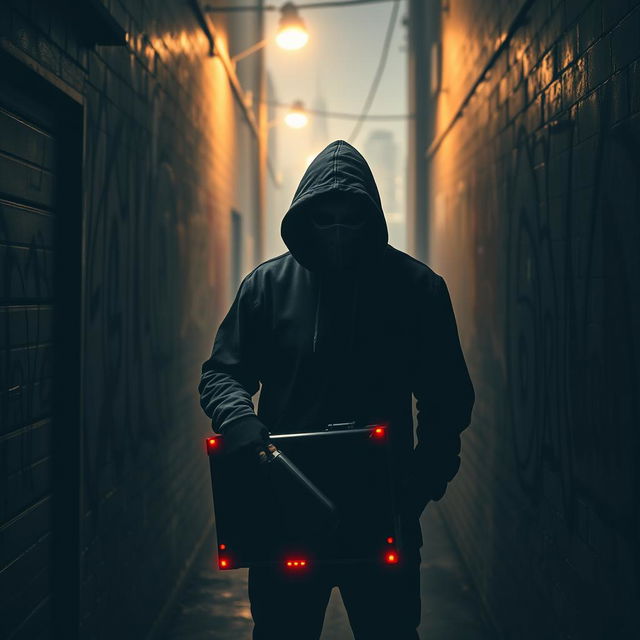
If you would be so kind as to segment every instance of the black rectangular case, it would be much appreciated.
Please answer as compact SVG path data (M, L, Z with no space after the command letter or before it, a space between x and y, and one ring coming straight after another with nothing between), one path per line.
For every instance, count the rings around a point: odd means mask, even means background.
M369 563L398 564L402 546L401 524L395 508L388 425L368 425L359 429L349 423L339 426L331 425L321 431L287 434L273 434L269 437L279 452L267 462L249 461L225 455L223 435L216 435L206 440L210 465L217 536L219 569L226 569L262 565L278 565L291 570L300 570L319 563Z

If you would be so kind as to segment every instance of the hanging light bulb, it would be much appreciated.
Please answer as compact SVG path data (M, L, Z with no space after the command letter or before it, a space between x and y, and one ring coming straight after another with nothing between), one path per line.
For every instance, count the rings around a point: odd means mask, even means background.
M308 117L303 102L298 100L294 102L285 117L285 122L289 127L296 128L301 128L307 125L308 121Z
M299 15L296 6L291 2L286 2L282 7L278 30L276 37L276 43L282 48L288 50L294 50L302 48L308 42L309 36L305 23Z

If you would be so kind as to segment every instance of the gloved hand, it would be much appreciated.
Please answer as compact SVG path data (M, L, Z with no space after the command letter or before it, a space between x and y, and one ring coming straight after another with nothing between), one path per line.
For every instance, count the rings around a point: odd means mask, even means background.
M226 425L222 431L224 438L226 454L234 454L247 453L254 455L267 456L266 451L270 450L269 445L274 446L270 444L268 428L254 415L248 415L237 419Z
M278 449L272 444L268 444L266 452L263 448L258 451L258 454L260 462L265 462L267 459L268 454L267 451L271 453L273 453Z

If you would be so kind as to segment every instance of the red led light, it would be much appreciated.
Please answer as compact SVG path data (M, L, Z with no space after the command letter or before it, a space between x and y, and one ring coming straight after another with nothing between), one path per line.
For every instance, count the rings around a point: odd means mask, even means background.
M392 544L394 542L394 538L390 536L386 538L386 540L388 544Z
M224 550L226 549L226 544L220 544L219 547L219 549Z
M213 446L217 445L217 439L215 438L209 438L208 442L209 444L209 445Z
M227 568L229 565L229 561L225 558L220 558L219 561L219 567L222 568Z
M385 435L385 431L386 431L384 426L374 426L372 433L371 431L371 436L377 438L383 438Z
M301 560L287 560L286 562L286 566L288 567L292 567L296 568L305 567L307 563L307 560L303 560L299 559Z
M390 564L394 564L398 562L398 557L397 553L394 552L390 552L386 554L385 558L386 562Z

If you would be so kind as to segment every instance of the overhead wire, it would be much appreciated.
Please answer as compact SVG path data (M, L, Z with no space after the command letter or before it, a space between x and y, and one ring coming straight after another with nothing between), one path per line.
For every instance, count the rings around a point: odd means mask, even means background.
M296 9L304 10L309 9L336 8L352 5L371 4L385 2L394 2L397 0L328 0L323 2L315 2L304 4L293 3ZM221 6L209 5L205 7L205 11L210 12L256 11L277 11L281 10L282 6L272 5L260 5L228 6Z
M362 113L355 113L339 112L308 108L304 107L305 112L312 114L330 118L350 120L357 120L362 117ZM378 121L383 121L404 120L413 118L414 114L409 113L405 114L368 114L365 120ZM274 101L266 101L267 105L284 108L291 108L291 104Z
M308 9L315 9L346 6L353 5L387 2L395 1L397 0L329 0L322 2L316 2L305 4L300 4L294 3L297 9L305 10Z

